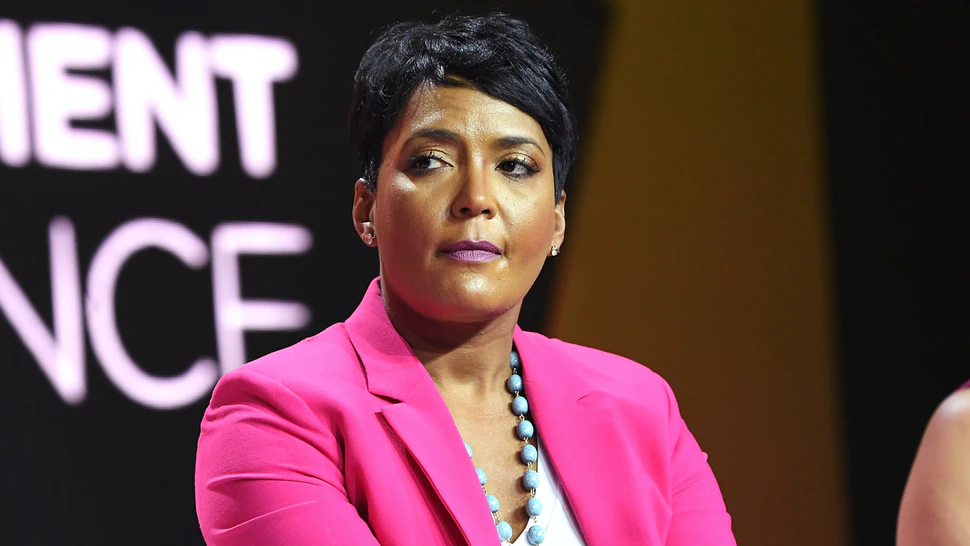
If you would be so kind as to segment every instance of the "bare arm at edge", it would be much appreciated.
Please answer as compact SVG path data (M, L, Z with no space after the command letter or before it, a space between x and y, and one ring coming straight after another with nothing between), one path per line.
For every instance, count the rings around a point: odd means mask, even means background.
M964 546L970 544L970 387L951 395L941 404L929 421L916 456L902 499L897 530L897 546Z

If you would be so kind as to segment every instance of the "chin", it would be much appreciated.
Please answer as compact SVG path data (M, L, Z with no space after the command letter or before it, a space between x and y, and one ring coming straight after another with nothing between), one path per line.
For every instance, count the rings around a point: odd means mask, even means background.
M437 284L433 290L441 307L439 319L457 322L479 322L496 318L510 311L523 299L525 294L515 294L512 283L505 279L497 279L476 275L464 275Z

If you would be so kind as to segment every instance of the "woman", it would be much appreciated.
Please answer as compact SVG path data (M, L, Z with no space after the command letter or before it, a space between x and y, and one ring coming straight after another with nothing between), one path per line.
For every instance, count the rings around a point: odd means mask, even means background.
M930 419L921 442L903 495L898 522L897 546L953 546L970 544L970 381L960 389L945 399Z
M230 372L217 384L202 424L196 471L197 511L209 545L350 544L356 545L521 544L571 544L734 545L730 521L706 457L686 428L668 385L653 372L627 359L522 331L516 324L522 302L547 258L560 252L565 230L564 179L575 155L576 131L560 69L524 23L503 14L447 18L436 24L403 23L385 31L365 54L357 73L351 127L364 175L356 182L353 221L364 244L379 249L380 270L353 316L313 337Z

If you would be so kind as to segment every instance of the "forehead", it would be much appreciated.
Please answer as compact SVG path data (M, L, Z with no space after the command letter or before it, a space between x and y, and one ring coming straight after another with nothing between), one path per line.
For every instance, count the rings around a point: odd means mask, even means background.
M457 133L470 141L485 141L512 135L527 136L537 141L545 151L551 152L541 127L534 118L512 105L471 87L436 85L427 82L416 89L399 115L384 141L385 148L407 139L410 134L423 129L434 128L447 129Z

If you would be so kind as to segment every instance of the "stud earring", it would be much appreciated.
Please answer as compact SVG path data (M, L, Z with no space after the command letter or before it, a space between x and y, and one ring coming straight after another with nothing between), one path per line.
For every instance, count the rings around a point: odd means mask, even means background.
M556 256L560 253L559 247L558 245L554 245L551 249L551 256L555 257Z
M370 232L368 231L363 235L363 239L366 245L371 246L373 245L374 241L374 235Z

